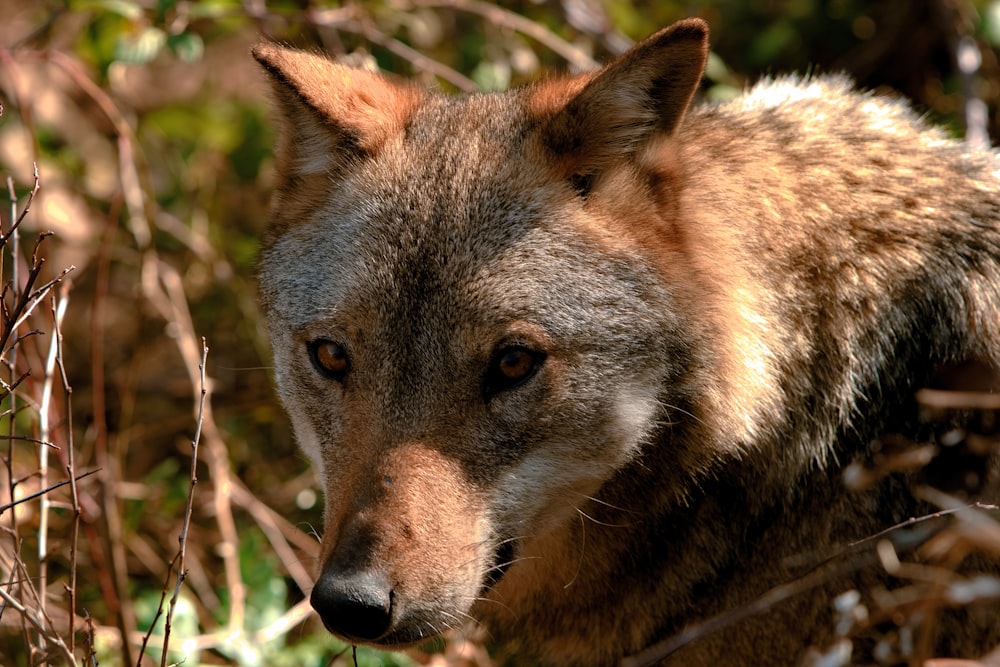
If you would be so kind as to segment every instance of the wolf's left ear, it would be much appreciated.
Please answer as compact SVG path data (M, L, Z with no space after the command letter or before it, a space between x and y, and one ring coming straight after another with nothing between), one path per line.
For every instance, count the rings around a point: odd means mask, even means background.
M278 109L279 135L276 156L283 176L292 178L314 175L333 175L357 160L376 153L386 140L400 130L422 93L416 88L392 83L377 74L336 64L322 56L282 47L271 43L260 43L253 48L252 54L270 76Z
M645 39L620 57L592 75L541 84L533 93L532 106L543 119L541 139L570 173L593 174L619 161L630 158L652 138L673 133L681 121L702 78L709 50L707 24L701 19L693 18L677 22Z

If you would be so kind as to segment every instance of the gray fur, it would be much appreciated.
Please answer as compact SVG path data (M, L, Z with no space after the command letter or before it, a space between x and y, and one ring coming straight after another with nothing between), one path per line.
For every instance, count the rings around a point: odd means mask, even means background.
M927 510L904 475L891 475L861 494L845 491L840 473L885 433L918 434L913 394L941 368L973 359L1000 369L1000 183L995 152L975 152L930 127L903 102L855 92L844 78L765 80L732 104L685 108L704 64L705 25L689 20L660 32L596 75L497 94L449 97L406 90L378 133L356 117L348 76L309 57L262 47L256 56L274 76L284 124L274 225L261 256L260 285L274 346L279 392L328 493L323 577L378 576L393 589L392 627L370 643L391 647L413 643L472 617L525 664L612 664L702 620L740 608L856 541ZM842 590L886 585L887 574L870 562L763 613L732 623L665 658L670 665L796 664L810 646L822 648L833 640L831 598ZM937 627L940 652L976 656L1000 642L995 608L947 615ZM534 377L512 389L484 395L484 375L496 351L513 344L545 353ZM350 372L340 381L318 374L306 349L317 339L336 341L350 358ZM336 152L324 173L313 173L324 141ZM664 98L652 82L661 70L676 89ZM504 543L513 543L513 563L495 562ZM617 100L621 126L600 101ZM854 649L858 660L872 647L861 639Z

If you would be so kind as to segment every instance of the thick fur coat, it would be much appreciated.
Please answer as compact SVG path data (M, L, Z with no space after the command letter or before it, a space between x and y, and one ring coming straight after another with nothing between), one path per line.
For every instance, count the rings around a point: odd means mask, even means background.
M296 432L325 489L322 561L311 600L328 629L352 642L399 648L473 621L521 664L611 665L712 618L712 630L668 653L646 655L672 665L796 665L810 648L823 651L837 640L832 598L845 590L899 585L863 545L830 562L854 543L927 511L908 474L892 473L853 493L844 487L843 471L853 460L870 461L882 435L919 436L915 394L940 369L971 360L1000 368L1000 163L993 152L975 152L926 124L905 103L853 91L844 78L780 78L763 82L731 104L691 106L709 49L706 24L693 18L663 29L597 72L499 93L448 97L335 64L321 57L262 43L254 52L274 84L279 134L274 219L260 258L260 292L273 340L277 385ZM1000 641L996 607L979 604L926 624L942 654L979 655ZM751 606L770 590L811 573L815 581L779 603ZM873 630L854 641L853 659L864 659L874 644Z

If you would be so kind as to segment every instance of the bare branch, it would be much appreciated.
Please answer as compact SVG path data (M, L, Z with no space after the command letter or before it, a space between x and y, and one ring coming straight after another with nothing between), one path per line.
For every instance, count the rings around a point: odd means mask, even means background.
M48 643L56 647L63 658L70 665L75 665L75 659L72 653L59 635L51 630L49 622L44 622L42 617L38 612L23 605L2 587L0 587L0 599L20 614L44 639Z
M15 506L28 502L63 486L70 485L75 482L90 476L102 470L98 468L79 475L70 480L66 480L55 483L41 490L13 501L4 505L0 505L0 515Z
M33 164L34 184L32 190L29 192L27 201L16 218L12 217L14 221L10 229L6 232L0 234L0 246L4 246L11 237L17 230L22 222L26 217L33 201L40 188L40 181L37 163ZM8 178L8 188L11 194L12 200L16 200L13 193L13 184L12 179Z
M537 41L567 61L574 71L587 71L596 69L600 64L581 50L566 41L541 24L493 4L476 0L397 0L396 6L401 9L443 7L451 8L479 15L493 24L507 27L523 34Z
M467 92L474 92L479 90L479 86L475 82L453 69L413 49L400 41L385 34L368 18L357 20L350 20L339 23L338 28L361 35L369 41L407 60L417 71L425 71L450 83L460 90Z
M198 416L196 432L192 444L190 475L190 483L183 524L178 540L179 546L177 557L177 579L165 622L164 647L161 657L161 667L165 667L173 615L178 601L182 584L186 575L185 560L187 535L190 524L193 508L195 488L198 482L197 475L198 451L204 420L205 404L207 393L205 374L205 368L207 361L208 347L203 337L202 342L202 358L199 366L200 376L200 395L198 401Z

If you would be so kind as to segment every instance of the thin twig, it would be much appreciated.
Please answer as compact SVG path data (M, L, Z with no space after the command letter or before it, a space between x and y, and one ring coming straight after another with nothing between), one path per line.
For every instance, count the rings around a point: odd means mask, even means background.
M86 634L87 646L87 663L92 667L98 667L98 662L96 653L95 638L95 631L92 617L85 608L83 614L87 630Z
M169 578L176 568L176 579L173 593L169 601L165 622L161 648L161 667L166 667L173 616L187 572L185 565L187 537L194 505L194 494L198 481L197 474L198 452L203 426L207 392L205 372L208 351L207 342L202 338L202 355L199 367L199 383L200 391L197 401L197 417L196 430L192 443L191 462L189 476L189 488L182 527L178 539L178 550L168 566L167 575L156 611L148 629L142 637L136 666L140 667L146 650L150 643L154 629L163 612L163 606L166 599Z
M32 292L26 300L27 304L24 311L20 315L13 325L15 329L25 322L35 308L44 298L47 292L53 287L58 284L70 273L76 269L73 265L61 271L58 276ZM40 270L43 260L40 260L38 266Z
M3 358L10 368L10 380L5 384L10 401L6 466L8 494L11 502L15 501L16 484L13 469L14 447L16 432L14 419L17 411L15 389L23 380L25 376L15 378L16 353L14 349L6 349L6 342L14 332L10 321L5 315L0 336L3 341L0 345ZM11 262L13 275L12 279L4 284L4 292L10 291L17 302L17 269L18 263L16 230L19 222L24 219L24 215L18 209L18 200L14 186L13 179L8 177L7 182L10 204L11 228L6 232L0 229L2 242L0 248L6 248L8 241L11 241ZM35 177L34 185L28 199L29 206L40 186L37 165L34 171ZM12 512L11 519L11 528L16 541L17 529L16 518ZM0 252L0 273L3 269L3 256ZM5 314L7 310L5 301L3 305Z
M261 646L286 634L315 613L308 599L304 599L272 622L254 633L251 640L254 645Z
M359 20L349 20L339 23L337 27L346 31L361 35L369 41L405 59L417 70L427 72L447 81L460 90L466 92L474 92L479 90L479 86L472 80L446 65L427 56L379 30L373 21L367 17Z
M9 347L0 351L0 357L12 372L14 369L14 365L12 361L8 361L7 358L22 341L31 336L40 335L45 335L42 331L37 329L33 329L25 332L16 337ZM25 371L25 375L31 375L30 368ZM6 387L8 383L1 383Z
M591 57L554 33L543 25L511 11L490 3L473 0L397 0L396 5L400 8L415 8L447 7L479 15L492 24L506 27L521 33L537 41L567 61L573 71L587 71L596 69L599 64Z
M3 330L0 334L0 349L6 348L8 342L15 333L17 328L31 312L34 308L28 309L30 291L41 270L44 263L43 259L33 264L24 285L19 287L24 291L14 290L14 305L4 319ZM13 236L16 245L18 236L16 231ZM18 263L16 259L11 263L15 268ZM15 363L12 358L9 362L13 368ZM18 284L14 280L12 284ZM9 351L13 354L13 350Z
M243 581L239 560L239 539L231 504L232 475L226 446L213 416L211 402L204 403L202 434L206 450L206 459L213 482L213 504L216 521L220 531L221 543L219 551L222 556L227 586L230 596L229 631L235 635L243 633L246 608L246 587ZM147 254L143 267L143 287L147 298L160 310L163 317L178 327L177 345L189 374L192 387L199 387L201 381L200 358L197 347L197 339L181 278L175 269L151 254Z
M40 181L37 163L33 165L34 184L32 189L28 194L27 201L16 218L12 216L13 223L10 229L0 235L0 246L4 246L14 233L15 234L20 225L26 217L30 209L30 207L36 195L40 189ZM12 181L8 177L8 186L12 187Z
M289 632L311 616L314 612L308 599L304 599L286 611L279 617L264 627L254 632L246 641L249 646L260 646ZM223 628L217 631L189 638L185 642L185 646L194 651L204 651L232 645L233 637L227 629ZM163 637L154 635L148 638L148 646L160 648L163 646ZM133 640L142 641L140 637L133 636Z
M59 653L64 653L66 649L64 641L55 629L55 625L39 599L39 594L32 582L37 578L31 576L24 562L15 556L12 572L16 571L20 574L19 589L21 595L19 615L27 634L29 628L38 633L32 646L33 649L43 651L48 656L50 652L46 645L53 645L57 647ZM24 614L22 609L30 610L31 616Z
M207 361L208 347L206 341L202 337L202 359L199 365L200 395L198 401L198 417L196 431L192 444L189 490L182 529L178 539L179 544L177 572L177 580L165 621L164 646L161 658L161 667L166 667L166 659L173 616L179 597L182 584L186 575L185 563L186 541L192 515L195 489L198 481L197 477L198 449L204 421L205 404L207 393L205 374L205 369Z
M76 611L78 542L81 514L75 469L75 446L73 438L72 392L63 361L63 343L62 326L69 301L69 286L63 282L60 290L58 306L55 310L53 330L53 338L56 344L56 355L55 360L62 384L64 399L65 427L65 448L67 459L65 469L69 482L71 499L70 506L73 515L71 527L70 544L69 581L66 585L69 626L68 631L70 652L75 654L75 631Z
M58 634L49 629L49 624L43 621L43 617L33 609L26 607L0 586L0 598L8 605L20 614L46 642L56 647L68 664L75 665L75 659L72 653Z
M167 578L160 593L160 597L153 617L150 622L149 627L142 636L140 643L136 667L142 667L142 662L146 652L147 647L150 645L156 625L163 614L163 609L167 594L170 576L173 572L173 568L177 560L176 553L168 565ZM160 647L164 656L166 655L166 645L161 642Z
M16 221L24 219L18 212L17 199L12 179L8 178L7 182L11 205L11 226L9 232L3 235L3 243L0 250L10 250L10 280L4 282L3 293L0 297L0 303L3 307L3 328L0 332L2 356L9 369L10 386L16 386L17 351L16 344L12 344L10 350L6 349L7 341L15 334L12 326L13 314L18 311L8 309L5 296L9 293L12 302L17 304L20 300L19 260L20 256L18 226ZM8 421L8 434L12 438L8 441L7 458L8 488L11 504L16 502L15 492L17 484L13 471L14 446L15 442L13 438L17 433L16 421L18 398L16 390L11 390L8 395L9 400ZM11 538L14 544L11 578L18 568L23 566L20 556L20 542L16 512L11 512ZM21 621L26 639L32 645L29 627L32 619L21 613ZM30 580L18 584L18 591L30 590ZM44 632L39 629L39 643L44 642ZM0 591L1 595L7 591Z
M0 380L0 400L6 399L7 395L19 386L26 378L30 376L30 370L24 372L15 380L9 384L1 379Z
M27 442L40 445L54 450L60 450L61 447L51 442L47 442L40 439L27 436L13 436L12 439L21 442ZM0 435L0 439L4 440L12 438L10 436L4 435Z
M51 403L59 342L57 336L51 336L49 348L45 363L41 398L38 411L39 419L39 438L43 443L51 440ZM43 610L48 598L47 586L48 582L48 541L50 498L48 494L42 494L39 499L39 525L36 532L38 540L39 598ZM49 470L49 447L39 447L38 452L38 469L40 486L47 487ZM51 309L54 329L59 328L65 315L67 302L65 299L57 306L53 297Z
M102 470L98 468L81 474L73 478L54 483L47 487L36 492L20 498L6 504L0 506L0 515L7 510L19 505L30 501L54 490L67 485L71 485L76 482L99 472Z

